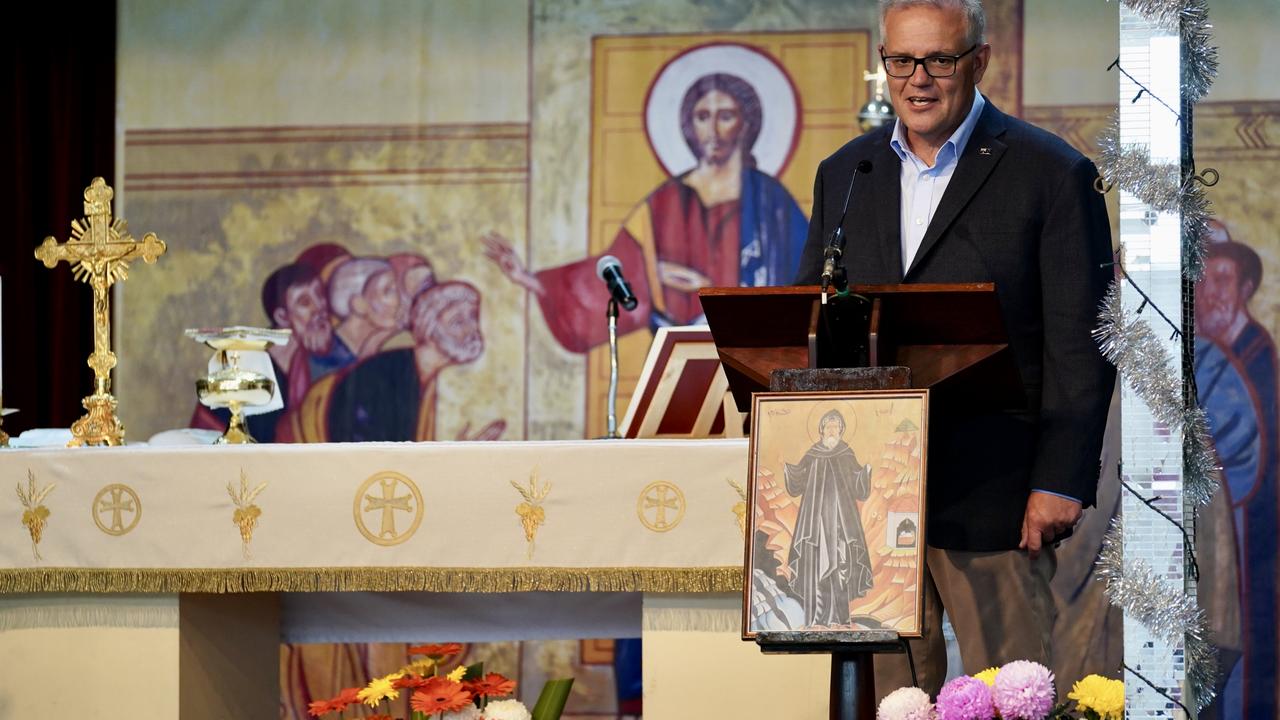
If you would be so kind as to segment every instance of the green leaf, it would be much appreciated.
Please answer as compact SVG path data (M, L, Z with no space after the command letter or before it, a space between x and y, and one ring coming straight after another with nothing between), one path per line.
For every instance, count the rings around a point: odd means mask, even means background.
M1046 720L1074 720L1068 711L1070 702L1064 701L1053 708L1046 717Z
M571 690L574 680L573 678L549 680L544 686L536 703L531 713L532 720L559 720L563 711Z
M471 681L483 678L484 674L484 662L480 662L468 666L462 680L465 681Z

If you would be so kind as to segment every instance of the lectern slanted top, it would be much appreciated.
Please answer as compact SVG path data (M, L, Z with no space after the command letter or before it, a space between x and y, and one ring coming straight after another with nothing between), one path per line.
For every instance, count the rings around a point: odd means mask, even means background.
M930 388L934 403L944 407L966 402L988 409L1022 408L1026 400L993 283L850 286L848 293L823 304L818 286L755 288L703 288L699 296L739 411L749 411L752 392L768 391L773 370L805 368L904 366L910 368L912 388Z

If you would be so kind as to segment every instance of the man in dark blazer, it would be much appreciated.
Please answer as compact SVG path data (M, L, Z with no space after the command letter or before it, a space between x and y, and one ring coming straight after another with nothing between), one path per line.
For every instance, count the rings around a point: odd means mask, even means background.
M844 264L852 284L993 282L1029 404L1025 411L983 412L964 407L932 408L928 452L924 639L912 643L922 688L936 694L947 674L940 615L945 607L956 632L966 674L1022 658L1051 665L1053 544L1070 533L1085 507L1094 505L1099 455L1114 376L1091 337L1099 306L1112 274L1109 224L1103 198L1092 187L1098 172L1090 161L1054 135L1002 113L976 90L991 57L980 0L881 0L881 51L898 122L854 139L818 166L810 229L797 280L800 285L819 281L824 247L839 222L855 167L863 166L848 203ZM878 696L911 682L904 655L881 655L876 660Z

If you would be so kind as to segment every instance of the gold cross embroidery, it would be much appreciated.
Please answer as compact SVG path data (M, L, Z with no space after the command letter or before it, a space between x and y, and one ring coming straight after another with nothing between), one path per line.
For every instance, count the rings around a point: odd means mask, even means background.
M135 507L131 499L123 499L124 487L113 486L110 490L110 500L99 500L98 513L112 512L112 517L110 528L112 532L119 533L123 532L122 511L134 512Z
M376 510L382 510L379 537L386 539L394 539L396 535L394 510L401 510L411 512L410 495L395 496L395 490L398 483L395 478L383 477L378 481L382 491L382 496L365 495L366 504L364 512Z

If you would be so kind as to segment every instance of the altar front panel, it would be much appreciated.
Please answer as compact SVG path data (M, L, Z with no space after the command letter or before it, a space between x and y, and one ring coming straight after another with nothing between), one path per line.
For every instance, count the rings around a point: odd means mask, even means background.
M26 490L27 502L0 505L0 592L230 592L338 590L480 592L591 590L659 592L728 592L740 587L746 442L738 441L680 441L370 444L233 447L38 450L6 452L0 476Z

